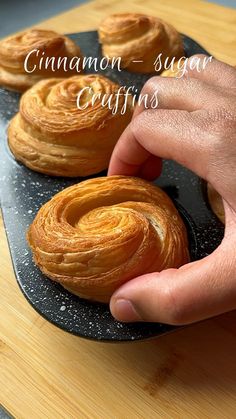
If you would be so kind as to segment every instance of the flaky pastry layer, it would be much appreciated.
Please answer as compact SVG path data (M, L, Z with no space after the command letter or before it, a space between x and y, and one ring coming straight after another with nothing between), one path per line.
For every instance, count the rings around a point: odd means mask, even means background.
M69 38L53 31L38 29L32 29L6 38L0 41L0 85L18 91L24 91L42 79L52 77L69 77L76 73L77 70L68 68L65 72L63 66L53 72L51 67L39 66L40 59L46 60L47 58L55 57L55 64L57 64L59 58L67 57L69 59L75 56L82 58L80 48ZM40 53L32 53L27 60L27 66L29 71L36 69L32 72L25 71L24 66L25 61L29 53L34 50L38 50Z
M150 73L155 71L154 63L159 54L162 53L161 60L162 64L168 58L172 59L173 57L178 58L184 55L182 41L180 35L173 26L156 17L133 13L125 13L121 14L114 14L109 16L102 21L99 27L99 38L102 45L103 55L112 58L121 57L121 65L131 71L138 72Z
M120 112L125 100L124 96L120 95L116 114L112 112L112 107L116 100L115 94L118 90L119 86L103 76L95 75L79 75L64 79L57 78L42 80L24 93L21 98L19 111L9 124L8 133L9 146L15 157L30 169L50 175L74 177L79 176L86 176L100 172L108 167L109 160L114 147L119 137L130 121L132 116L132 102L129 98L125 114ZM92 104L92 96L97 93L112 98L111 107L103 106L100 100ZM85 92L81 95L80 106L85 109L79 109L77 102L78 93ZM91 87L91 92L82 89Z
M80 297L101 302L108 302L112 294L120 285L133 278L146 273L171 268L177 268L189 261L188 243L185 226L178 212L169 198L161 189L141 179L123 176L111 176L87 180L65 189L56 195L40 209L28 231L28 240L36 263L45 275Z

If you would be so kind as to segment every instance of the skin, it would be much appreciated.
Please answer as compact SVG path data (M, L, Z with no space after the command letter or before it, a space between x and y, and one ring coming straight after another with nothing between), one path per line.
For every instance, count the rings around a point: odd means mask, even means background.
M151 95L158 89L159 106L155 109L136 108L133 119L118 141L111 158L108 175L116 174L138 176L150 180L157 178L161 171L161 158L172 159L192 170L198 175L211 183L223 198L226 217L225 233L222 243L213 253L201 260L189 263L178 269L170 269L141 276L133 279L122 286L111 296L110 307L112 315L117 319L124 322L141 321L161 322L177 325L187 324L211 317L236 308L236 177L235 173L236 161L236 69L214 59L203 71L198 72L189 68L187 74L180 79L156 77L151 78L144 86L142 93Z

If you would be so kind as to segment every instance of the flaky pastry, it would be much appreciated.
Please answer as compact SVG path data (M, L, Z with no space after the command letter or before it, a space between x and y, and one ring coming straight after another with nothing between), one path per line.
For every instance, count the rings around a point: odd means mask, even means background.
M221 221L224 225L225 223L225 215L223 203L222 198L219 194L212 186L209 182L207 185L207 190L209 205L210 203L211 208L216 215Z
M39 68L40 59L45 59L48 57L55 57L55 64L59 58L67 57L68 59L75 56L82 58L80 48L70 39L53 31L38 29L33 29L6 38L0 41L0 85L4 86L11 89L19 91L24 91L43 78L56 77L68 77L76 73L77 70L68 68L67 67L65 72L63 66L53 72L50 66ZM30 72L25 71L24 65L26 58L29 69ZM27 57L29 53L34 50L40 51L31 54Z
M125 100L124 95L119 96L117 112L112 114L112 107L116 102L115 94L119 91L119 86L103 76L95 75L79 75L64 79L49 79L40 81L22 95L20 102L20 110L11 121L8 130L9 146L15 157L30 169L50 175L71 177L80 176L86 176L100 172L108 167L109 160L115 144L122 132L130 121L132 114L132 101L128 102L126 113L120 114ZM97 93L104 97L111 97L110 106L103 106L101 100L92 103L92 98ZM80 94L80 109L77 103L78 94Z
M108 302L111 295L120 285L135 277L149 272L158 271L172 267L177 268L189 261L189 256L186 230L183 222L169 197L159 188L141 179L123 176L112 176L90 179L65 189L57 194L40 209L28 231L28 241L32 250L35 262L46 276L59 283L69 291L83 298L103 302Z
M154 63L159 54L162 53L161 62L164 63L165 59L174 57L178 58L183 55L183 47L180 35L173 26L156 17L133 13L112 14L102 21L99 27L99 39L102 46L103 55L112 58L121 57L121 63L122 67L135 72L142 72L146 73L155 72Z

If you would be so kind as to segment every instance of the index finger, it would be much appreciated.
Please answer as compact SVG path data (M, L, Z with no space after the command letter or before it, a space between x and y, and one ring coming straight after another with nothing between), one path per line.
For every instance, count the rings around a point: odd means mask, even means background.
M161 160L158 156L154 156L137 141L135 139L133 135L132 125L130 123L123 133L119 140L118 144L113 153L110 162L108 170L108 175L119 174L124 174L128 176L139 176L144 178L148 180L152 180L156 178L160 175L162 165Z
M209 154L214 148L214 141L209 141L209 135L205 128L208 115L205 111L200 111L192 112L177 110L159 109L157 110L147 110L136 117L124 131L114 149L110 162L108 175L122 174L131 176L139 176L139 169L149 163L148 159L151 155L166 159L174 160L193 171L201 177L206 179L209 168Z
M204 59L208 59L210 57L200 54L193 56L189 58L186 68L186 72L184 75L185 78L195 78L205 82L211 85L219 86L229 88L236 87L236 68L221 61L214 59L211 61L204 64ZM197 60L199 58L199 65L192 65L191 61Z

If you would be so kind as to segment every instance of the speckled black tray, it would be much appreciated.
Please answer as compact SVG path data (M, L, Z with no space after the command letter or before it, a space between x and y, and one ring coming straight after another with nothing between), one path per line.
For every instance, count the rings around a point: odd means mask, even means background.
M17 281L24 295L36 310L49 321L67 331L86 338L107 341L127 341L150 338L161 335L174 329L173 326L151 323L126 324L115 321L111 315L107 305L88 302L69 293L60 286L46 278L34 264L25 237L26 231L42 204L49 200L54 194L66 187L78 182L83 179L66 179L51 177L33 172L15 161L7 146L6 127L11 117L17 112L20 95L0 88L0 142L1 162L0 166L1 198L2 211ZM211 211L205 199L204 190L198 177L186 169L170 161L165 161L162 176L156 183L164 188L177 205L187 226L189 236L191 256L193 260L201 258L210 253L217 247L223 237L223 227L220 222ZM100 50L97 37L97 32L93 31L69 35L72 39L78 42L85 56L100 57ZM140 90L145 82L150 76L131 73L126 71L120 72L109 69L101 73L125 86L134 85ZM183 36L186 57L197 53L206 53L206 51L190 38Z

